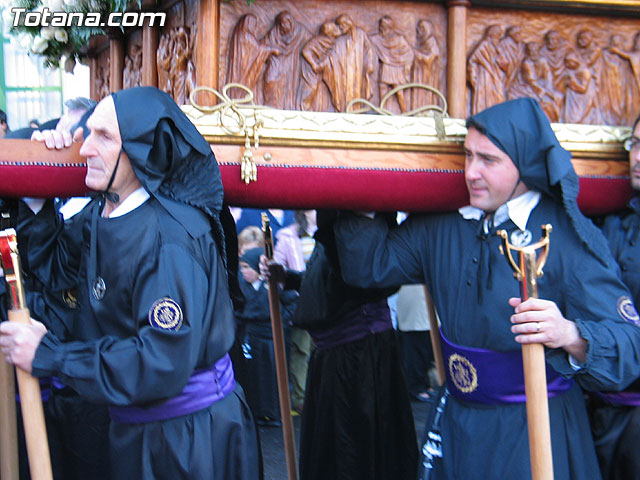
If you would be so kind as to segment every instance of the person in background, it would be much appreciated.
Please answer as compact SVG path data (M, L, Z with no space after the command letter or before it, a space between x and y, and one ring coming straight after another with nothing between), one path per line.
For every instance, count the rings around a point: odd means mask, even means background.
M435 391L430 384L430 371L433 365L434 359L430 337L430 331L429 314L425 297L425 289L423 285L403 285L398 291L396 303L397 327L398 342L401 354L403 366L411 398L417 401L425 402L431 399L430 394Z
M281 264L287 269L296 271L303 272L314 248L315 242L313 236L317 228L316 223L316 210L296 210L294 214L294 222L290 225L279 230L276 236L276 241L274 251L274 261ZM289 375L291 383L291 401L293 412L299 415L303 411L305 388L307 375L308 363L312 348L311 337L307 331L292 324L290 330L289 369Z
M265 426L277 426L281 424L274 349L269 301L268 284L259 273L260 256L264 254L263 247L256 247L244 251L239 262L241 277L240 286L246 300L244 307L236 312L236 318L243 324L239 330L243 331L242 351L246 359L247 377L243 385L248 401L258 425ZM290 291L279 291L280 309L285 338L288 338L288 325L294 309L297 295Z
M310 331L316 347L310 357L301 426L299 470L301 480L349 479L358 480L412 479L416 477L418 465L418 451L413 416L387 300L396 288L362 289L349 286L342 280L333 230L335 212L318 212L318 228L315 234L316 246L304 272L285 269L281 263L262 261L260 270L267 275L285 281L285 285L299 289L300 295L292 324Z
M9 129L7 115L5 111L4 110L0 110L0 138L2 138L10 131Z
M640 379L636 378L628 388L621 392L596 392L591 394L590 405L592 428L603 478L607 480L623 480L640 478L640 458L637 454L637 446L640 441ZM624 211L607 217L603 226L603 232L608 240L611 250L621 269L622 279L631 292L633 303L638 306L640 299L640 194L640 120L639 116L633 124L632 135L624 144L625 148L629 153L629 162L631 185L635 193Z

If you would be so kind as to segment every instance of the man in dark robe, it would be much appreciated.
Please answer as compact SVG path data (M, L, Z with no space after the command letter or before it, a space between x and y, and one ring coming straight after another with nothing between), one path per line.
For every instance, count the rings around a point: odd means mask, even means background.
M567 151L561 147L543 111L535 101L525 97L500 104L474 115L467 122L468 132L465 142L465 177L471 204L455 212L428 216L412 215L398 228L390 229L382 219L351 215L340 220L335 228L343 276L348 283L362 287L425 283L432 294L441 324L441 336L447 379L436 400L421 463L431 478L531 478L521 344L541 343L545 346L552 453L555 479L600 479L582 388L593 390L620 390L640 374L640 320L601 232L580 212L577 205L578 181ZM553 225L550 248L543 275L537 282L539 298L519 299L519 286L506 259L500 254L501 239L495 231L506 230L512 244L523 246L536 242L542 224Z
M640 478L640 458L637 454L637 446L640 441L640 379L636 379L628 388L621 392L598 392L593 394L591 400L592 427L603 478L607 480L622 480ZM640 189L640 116L634 122L632 137L624 143L629 155L629 162L631 181L635 194L624 211L607 217L603 227L603 231L610 244L613 255L620 265L623 280L630 290L635 304L640 303L640 197L638 193Z
M18 235L30 268L47 287L59 292L65 284L78 285L78 308L73 319L75 341L62 342L35 319L30 325L1 324L0 345L7 360L35 376L54 375L91 402L109 404L111 475L113 479L198 478L251 479L259 478L259 450L254 423L241 389L235 383L228 352L233 341L235 325L230 290L236 292L235 266L227 267L227 253L235 254L221 224L229 225L222 203L223 192L219 169L209 145L167 94L149 86L119 91L101 101L87 122L90 133L79 152L87 159L88 167L85 184L101 194L71 222L62 225L50 201L35 215L25 216Z

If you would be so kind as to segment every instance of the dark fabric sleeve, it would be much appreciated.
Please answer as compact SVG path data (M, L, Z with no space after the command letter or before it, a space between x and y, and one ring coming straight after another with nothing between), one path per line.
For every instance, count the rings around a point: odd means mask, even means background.
M564 350L559 349L551 351L547 354L548 361L557 371L565 375L572 376L587 390L622 390L640 375L640 320L631 300L630 292L620 280L618 267L611 257L607 268L592 255L564 251L562 258L573 258L563 266L563 298L559 300L558 305L565 317L575 321L581 337L587 341L587 360L577 372L569 363L568 356Z
M213 356L219 357L233 340L233 330L228 329L223 315L232 315L228 296L216 295L217 288L226 291L224 272L212 241L210 246L214 252L211 267L216 274L209 276L203 269L202 264L183 248L175 244L163 246L154 261L136 265L138 273L132 292L131 318L127 320L138 326L136 335L123 338L108 335L94 341L61 343L47 334L37 350L32 370L35 376L55 375L91 402L115 405L144 404L174 396L180 392L196 367L202 367L203 360L212 361L218 358L206 358L205 349L220 353ZM179 305L182 317L180 327L174 330L151 325L150 307L156 300L169 297ZM211 322L221 325L219 331L213 326ZM216 347L212 342L221 344Z
M386 220L378 217L373 219L358 215L345 213L340 215L334 227L342 275L347 283L361 288L382 287L394 287L405 284L425 283L422 255L428 255L426 242L427 234L426 229L419 216L412 216L398 227L390 229Z

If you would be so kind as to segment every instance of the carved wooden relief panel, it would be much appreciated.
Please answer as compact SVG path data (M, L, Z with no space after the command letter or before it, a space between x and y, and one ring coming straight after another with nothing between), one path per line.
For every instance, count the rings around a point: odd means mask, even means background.
M197 1L181 2L173 6L167 13L167 22L161 31L156 57L158 76L158 88L170 94L176 102L180 105L188 102L189 95L196 85L195 44L197 29L196 13L197 9Z
M96 100L98 101L110 94L110 60L108 49L104 49L98 56L97 66L97 70L94 76L93 80L95 83L95 89L97 96Z
M619 125L630 125L640 112L640 19L617 18L605 22L601 16L548 14L519 11L473 9L469 11L467 35L467 59L468 113L474 113L496 103L509 99L525 96L536 98L552 122ZM615 29L610 28L615 21Z
M142 61L142 55L143 55L141 30L137 30L127 37L127 46L124 60L123 79L123 88L128 88L141 85Z
M312 2L275 0L255 2L250 6L238 1L221 4L220 47L220 84L238 82L254 91L256 103L292 110L345 112L350 100L362 98L378 105L381 99L396 86L413 82L425 84L446 92L446 11L442 5L426 3L360 1ZM384 107L396 113L405 112L427 104L442 104L435 95L424 89L401 90L389 98ZM245 96L241 90L231 90L230 95L235 98Z

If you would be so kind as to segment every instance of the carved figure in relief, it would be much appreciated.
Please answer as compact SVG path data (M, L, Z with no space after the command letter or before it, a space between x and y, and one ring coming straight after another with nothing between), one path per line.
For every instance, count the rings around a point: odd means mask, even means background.
M566 69L566 81L565 106L562 121L569 123L602 124L602 118L598 107L597 92L592 70L586 64L582 62L577 53L572 52L567 55L565 61Z
M264 40L265 44L272 49L278 51L280 55L270 55L266 61L264 76L264 103L277 108L293 110L299 109L299 87L301 75L301 57L300 53L303 45L307 43L311 36L305 27L300 23L287 11L282 11L278 15L273 26L267 34Z
M380 63L379 72L379 82L380 98L382 99L391 89L409 82L414 55L413 50L402 33L398 32L395 28L393 20L390 16L385 15L379 19L379 33L372 35L370 39L375 48ZM401 113L408 111L407 104L402 90L395 93ZM387 108L394 111L390 104Z
M625 50L622 36L618 34L612 34L609 47L603 49L602 56L603 65L602 70L600 96L604 121L610 125L627 125L633 121L631 117L635 111L631 111L635 84L631 67L625 55Z
M171 95L172 93L172 89L170 79L170 71L172 59L172 42L170 32L166 32L161 34L158 47L156 54L156 60L158 76L158 88L163 91Z
M564 108L563 100L566 89L566 75L565 58L571 49L566 39L560 35L558 31L554 30L548 30L544 37L544 44L541 50L541 56L546 59L551 70L553 81L553 86L556 93L557 105L558 112L562 112Z
M197 75L195 63L196 54L197 26L196 22L193 22L187 31L189 54L187 62L187 67L185 91L185 99L188 100L192 91L197 87Z
M129 53L125 58L125 64L123 72L123 88L128 88L141 85L142 55L142 49L138 44L133 44Z
M505 89L508 91L516 77L525 55L525 48L522 39L522 34L520 26L511 26L507 28L504 38L499 41L498 49L505 60L502 65L505 75Z
M415 83L420 83L428 85L435 88L439 88L440 84L440 51L433 30L433 24L427 20L420 20L417 24L416 32L417 38L416 46L411 74L411 81ZM433 93L424 89L415 88L412 92L411 99L411 108L414 109L427 105L440 104L439 98Z
M332 77L329 71L331 63L328 57L335 44L335 40L343 33L335 22L326 22L321 26L320 34L311 39L302 49L302 55L303 59L302 68L301 103L301 109L305 111L332 111L333 108L329 91L324 79L326 70L328 72L327 79L330 83Z
M263 101L262 90L263 86L261 77L265 63L271 55L279 55L280 51L257 39L258 19L254 14L246 14L241 17L234 28L231 38L229 50L226 83L240 83L248 87L254 94L256 103L260 105ZM245 93L236 89L232 89L228 92L231 98L239 98L244 97Z
M171 91L174 101L179 105L185 104L186 95L186 89L188 66L191 56L189 45L189 39L186 31L184 27L176 27L171 30L172 50L172 62L169 70L169 74L171 85Z
M511 87L508 91L508 100L524 97L531 97L537 100L543 110L549 118L551 122L558 122L560 115L557 105L558 104L553 87L553 82L551 70L546 59L542 58L540 54L540 45L536 42L528 42L525 47L525 57L518 71L515 79Z
M102 99L110 94L110 60L107 56L106 61L103 65L99 65L97 70L97 74L95 78L96 91L98 99Z
M634 117L640 109L640 32L634 36L632 49L628 53L617 47L610 47L609 51L618 55L627 60L631 69L633 81L627 84L628 92L631 96L629 109L630 115L627 119L626 124L632 124Z
M336 19L336 23L343 34L336 39L333 49L328 53L327 60L330 65L325 70L323 78L330 92L333 105L337 112L345 112L347 104L352 100L359 98L371 100L373 96L374 75L377 59L374 49L366 33L360 28L355 26L352 19L347 15L343 14Z
M468 81L471 87L471 113L473 114L483 110L495 104L503 102L506 98L505 85L505 73L507 62L506 58L501 55L498 45L502 36L503 28L498 25L491 25L487 29L483 38L476 46L469 57L467 65L467 73Z

